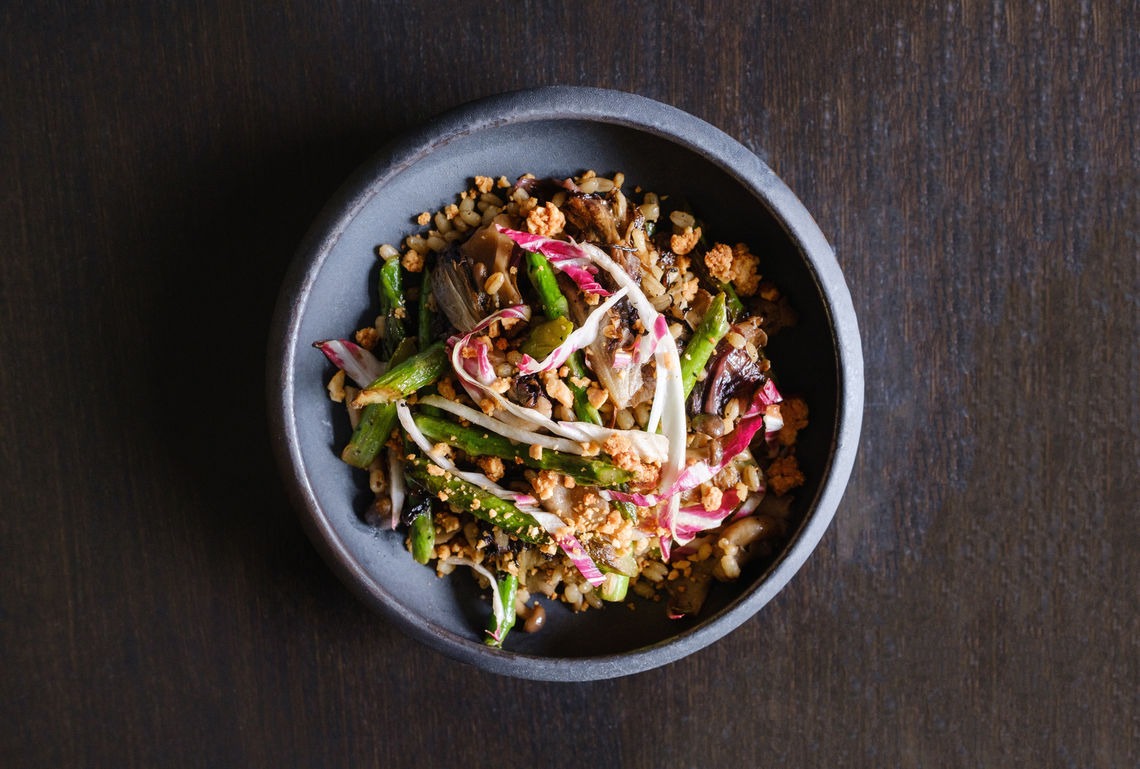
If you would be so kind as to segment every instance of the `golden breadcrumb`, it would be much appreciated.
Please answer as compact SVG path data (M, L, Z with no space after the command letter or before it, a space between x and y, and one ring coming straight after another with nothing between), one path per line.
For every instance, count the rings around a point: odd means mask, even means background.
M529 232L544 237L553 237L562 232L566 222L565 216L559 208L551 202L539 207L535 207L526 218L526 227Z
M778 495L782 495L804 483L805 477L799 468L794 454L774 459L766 474L766 478L769 490Z
M670 248L675 254L682 255L688 254L696 245L699 241L702 233L700 227L696 227L686 226L681 233L672 235L670 241Z
M375 327L366 327L356 331L354 337L357 344L366 349L371 350L375 348L379 340L379 333Z
M404 268L410 272L417 273L423 271L424 261L424 256L414 250L408 250L401 258L401 263Z
M808 409L806 403L801 398L788 398L780 404L780 410L783 426L778 433L778 439L782 446L790 446L795 443L798 432L808 425Z

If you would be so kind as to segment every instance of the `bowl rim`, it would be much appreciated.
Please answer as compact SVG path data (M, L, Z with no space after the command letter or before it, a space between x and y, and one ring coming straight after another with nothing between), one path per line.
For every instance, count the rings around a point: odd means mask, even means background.
M801 202L763 161L720 129L682 110L640 95L614 90L576 86L550 86L498 94L456 107L388 143L353 173L325 205L298 248L285 275L270 329L266 385L270 428L279 468L307 535L336 574L358 597L410 636L455 659L495 673L536 680L583 681L630 675L668 664L712 644L750 619L787 584L818 544L833 519L854 464L861 426L864 394L861 343L852 300L839 265L823 233ZM708 620L654 644L617 654L569 658L544 657L496 649L426 623L388 596L387 591L356 562L318 502L301 454L294 408L294 361L303 310L314 281L346 228L384 184L435 150L463 137L513 123L558 120L608 123L652 134L696 153L738 182L762 203L802 253L820 291L837 355L839 394L831 460L820 483L819 492L800 529L755 586Z

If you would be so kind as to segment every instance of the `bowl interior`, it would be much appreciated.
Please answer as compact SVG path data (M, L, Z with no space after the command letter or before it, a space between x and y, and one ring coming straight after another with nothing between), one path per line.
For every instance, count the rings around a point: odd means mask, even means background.
M376 245L398 241L419 229L413 221L418 212L439 210L477 174L513 179L524 173L565 176L591 168L604 175L623 171L627 185L689 201L716 241L747 242L761 258L761 271L779 285L798 313L799 324L772 338L770 353L782 392L804 395L811 409L811 424L802 434L797 454L808 481L796 494L794 523L802 530L831 468L841 389L839 356L829 308L815 268L783 222L750 184L699 152L640 127L587 119L533 119L490 125L438 142L410 162L384 166L382 183L369 183L367 170L346 210L330 212L307 260L306 277L291 298L284 361L291 366L285 404L286 434L296 438L290 454L313 537L351 587L413 634L467 661L494 654L488 668L525 675L536 659L574 661L644 652L687 637L691 651L712 639L696 640L701 630L734 613L779 564L781 556L750 568L736 583L716 585L700 617L669 621L661 605L636 600L634 610L617 604L575 615L561 605L547 603L548 621L541 633L512 633L508 652L485 651L479 636L489 605L467 572L439 580L432 570L415 563L404 549L403 534L369 527L360 517L370 498L363 474L344 465L337 456L349 433L342 407L329 401L324 387L332 371L311 344L315 340L343 337L375 317ZM600 667L583 673L590 678L611 674ZM744 619L737 617L717 637ZM655 657L656 665L677 654ZM561 677L547 670L537 677Z

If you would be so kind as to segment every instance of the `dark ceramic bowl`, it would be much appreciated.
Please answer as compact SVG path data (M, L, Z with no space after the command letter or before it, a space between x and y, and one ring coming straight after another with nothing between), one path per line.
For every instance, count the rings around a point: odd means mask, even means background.
M706 646L749 619L784 586L813 550L831 521L846 485L856 452L863 402L862 360L856 320L847 287L829 245L804 207L763 162L719 129L676 109L636 95L588 88L556 87L501 95L458 108L392 144L360 169L330 202L303 243L285 281L273 325L268 376L270 415L283 474L315 545L346 584L408 634L457 659L506 675L549 680L591 680L631 674L671 662ZM669 621L661 605L646 603L631 611L620 604L579 614L549 603L547 626L537 634L511 633L506 651L485 647L480 634L489 606L466 570L443 580L413 561L404 548L404 534L368 527L359 518L369 498L362 474L341 463L337 453L348 437L343 410L327 398L328 365L310 343L343 335L369 322L374 312L375 246L397 241L416 230L410 219L419 211L440 209L474 176L569 175L589 168L605 175L622 170L631 186L689 199L719 241L746 241L761 255L763 272L780 286L799 314L798 325L775 336L769 349L784 392L803 394L811 408L811 425L802 433L797 452L808 482L796 494L796 528L778 556L745 572L736 583L716 585L699 617Z

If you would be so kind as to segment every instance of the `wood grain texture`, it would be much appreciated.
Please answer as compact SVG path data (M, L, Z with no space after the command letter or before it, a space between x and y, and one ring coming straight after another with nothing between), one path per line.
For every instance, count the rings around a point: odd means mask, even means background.
M1136 2L667 2L656 4L201 2L168 6L46 2L0 6L0 490L0 748L7 766L671 766L1133 766L1140 760L1137 479L1140 462L1140 192L1140 37ZM308 223L344 177L387 139L443 109L498 91L554 83L615 87L668 102L717 125L761 155L801 198L836 247L860 317L867 368L867 402L860 458L835 524L807 566L759 616L713 647L663 669L616 681L568 685L513 681L470 670L407 640L355 601L313 552L279 488L264 417L263 356L277 284Z

